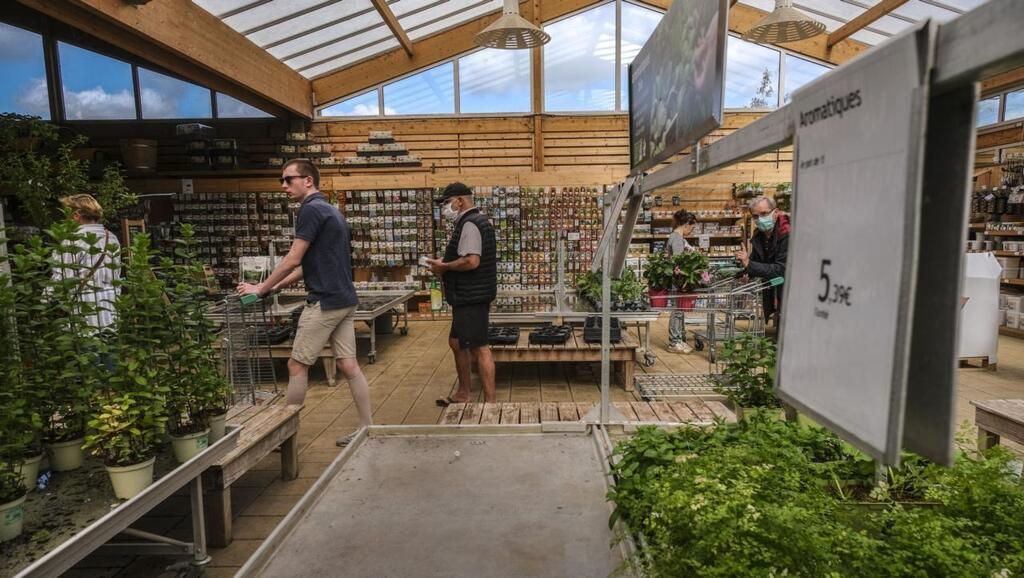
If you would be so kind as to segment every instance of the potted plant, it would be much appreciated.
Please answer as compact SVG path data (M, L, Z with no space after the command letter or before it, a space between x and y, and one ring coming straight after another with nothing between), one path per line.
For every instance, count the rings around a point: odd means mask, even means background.
M691 294L696 288L710 284L713 278L709 270L709 258L705 253L698 251L686 251L671 257L671 285L679 295L676 299L676 307L680 309L693 309L697 296Z
M95 412L88 424L91 429L84 447L103 459L117 497L128 500L152 482L156 446L167 428L166 397L170 389L159 380L166 375L167 355L164 349L166 345L167 310L164 301L164 283L155 276L148 236L139 233L132 241L129 257L120 284L120 294L115 306L117 317L117 329L113 341L115 357L114 369L107 385L96 395Z
M672 258L663 252L659 252L650 255L645 264L643 275L647 280L648 290L651 306L655 308L665 308L668 304L667 294L672 290L672 275L673 265Z
M727 397L739 419L743 419L757 408L779 408L780 404L773 391L776 357L776 346L770 339L747 333L725 342L722 349L721 358L726 364L719 384L716 390Z
M29 490L25 473L25 448L34 438L30 413L24 399L20 394L17 361L11 362L11 352L0 352L0 421L0 543L12 539L21 534L22 528L22 505ZM0 325L7 325L10 316L7 311L0 311L5 319L0 321ZM32 487L35 483L35 475L31 474ZM0 276L0 283L6 283L6 279ZM38 469L38 459L34 464ZM0 287L0 293L5 292Z
M15 469L16 464L8 463L0 463L0 542L11 540L21 534L23 525L23 505L27 493L20 472Z

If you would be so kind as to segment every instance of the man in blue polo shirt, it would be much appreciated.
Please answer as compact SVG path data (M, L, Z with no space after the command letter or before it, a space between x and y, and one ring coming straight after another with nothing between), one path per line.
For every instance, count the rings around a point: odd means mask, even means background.
M293 159L284 166L280 182L292 201L301 203L295 222L295 239L289 251L263 283L256 285L242 283L237 287L240 294L253 293L262 296L295 283L301 276L309 292L298 325L291 356L288 362L289 380L287 399L288 404L302 404L306 393L309 367L317 361L324 346L330 342L339 370L346 376L359 416L361 426L371 425L371 410L368 383L357 362L354 316L358 300L352 278L350 227L338 208L330 204L319 190L320 175L316 166L307 159ZM354 432L336 440L339 446L347 445L354 436Z

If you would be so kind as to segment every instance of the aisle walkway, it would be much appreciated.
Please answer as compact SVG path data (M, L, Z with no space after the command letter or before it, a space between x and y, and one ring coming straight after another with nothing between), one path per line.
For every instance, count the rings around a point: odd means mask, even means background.
M318 367L311 376L311 387L302 416L299 436L300 478L286 483L279 479L279 454L271 455L232 486L235 521L235 541L227 548L214 550L207 576L231 576L269 534L338 453L333 440L349 432L359 423L346 385L328 387ZM378 338L378 363L362 366L370 384L376 424L436 424L444 411L433 403L453 391L456 375L447 342L448 322L412 322L408 336L391 335ZM599 401L599 364L519 364L498 366L498 402L564 402L587 403ZM959 369L958 422L974 423L971 399L1024 398L1024 340L1001 336L998 372L977 369ZM153 558L94 556L82 562L69 576L123 576L142 577L175 575L161 572L167 563ZM640 368L647 373L699 373L708 371L707 355L700 353L685 355L667 353L667 316L655 325L650 341L659 358L651 368ZM144 520L142 528L188 539L191 526L186 495L172 498ZM640 401L633 395L616 386L612 390L612 401ZM475 401L483 401L477 385Z

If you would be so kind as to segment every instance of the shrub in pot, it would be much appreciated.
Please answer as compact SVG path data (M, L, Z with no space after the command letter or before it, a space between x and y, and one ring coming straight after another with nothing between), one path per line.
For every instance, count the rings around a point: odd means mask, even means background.
M647 280L651 306L658 308L666 307L668 303L667 294L672 290L672 271L673 267L672 258L664 252L650 254L645 264L643 275Z
M86 438L85 447L103 459L118 498L130 498L152 482L152 467L158 443L166 428L166 396L170 388L160 382L160 378L166 375L167 355L165 350L167 331L166 307L164 301L164 283L156 277L151 261L152 257L148 236L139 233L133 240L120 284L120 294L115 307L117 315L117 330L113 337L114 368L107 385L96 397L95 412L88 424L92 430Z
M26 387L37 395L39 413L43 423L43 440L51 457L51 465L55 471L73 470L81 465L83 453L81 448L91 397L105 377L99 358L103 344L89 321L97 313L97 304L82 297L92 289L91 282L96 268L104 264L89 268L82 264L82 253L94 255L104 250L96 234L81 235L72 221L59 221L45 231L46 239L34 236L18 247L12 258L15 293L15 311Z
M26 490L32 490L35 486L39 464L42 458L40 435L42 424L37 410L37 396L27 388L23 375L15 318L15 296L9 275L0 274L0 468L11 467L21 473Z
M719 385L716 390L726 396L740 419L756 408L779 408L780 404L773 391L776 357L776 348L774 343L769 339L751 334L741 334L735 338L724 342L720 359L726 364Z

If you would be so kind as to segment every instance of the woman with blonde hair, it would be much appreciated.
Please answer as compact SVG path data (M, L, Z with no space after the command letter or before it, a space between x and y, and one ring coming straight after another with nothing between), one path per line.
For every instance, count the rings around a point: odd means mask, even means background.
M114 303L117 298L116 282L120 277L119 240L101 223L103 207L89 194L73 194L60 199L62 206L70 212L70 218L78 224L78 233L84 237L93 234L98 240L95 244L101 251L91 254L90 245L83 237L61 252L60 262L69 266L53 270L54 279L60 280L79 275L83 289L80 296L83 302L96 303L95 312L89 315L86 321L91 327L100 330L111 326L114 321Z

